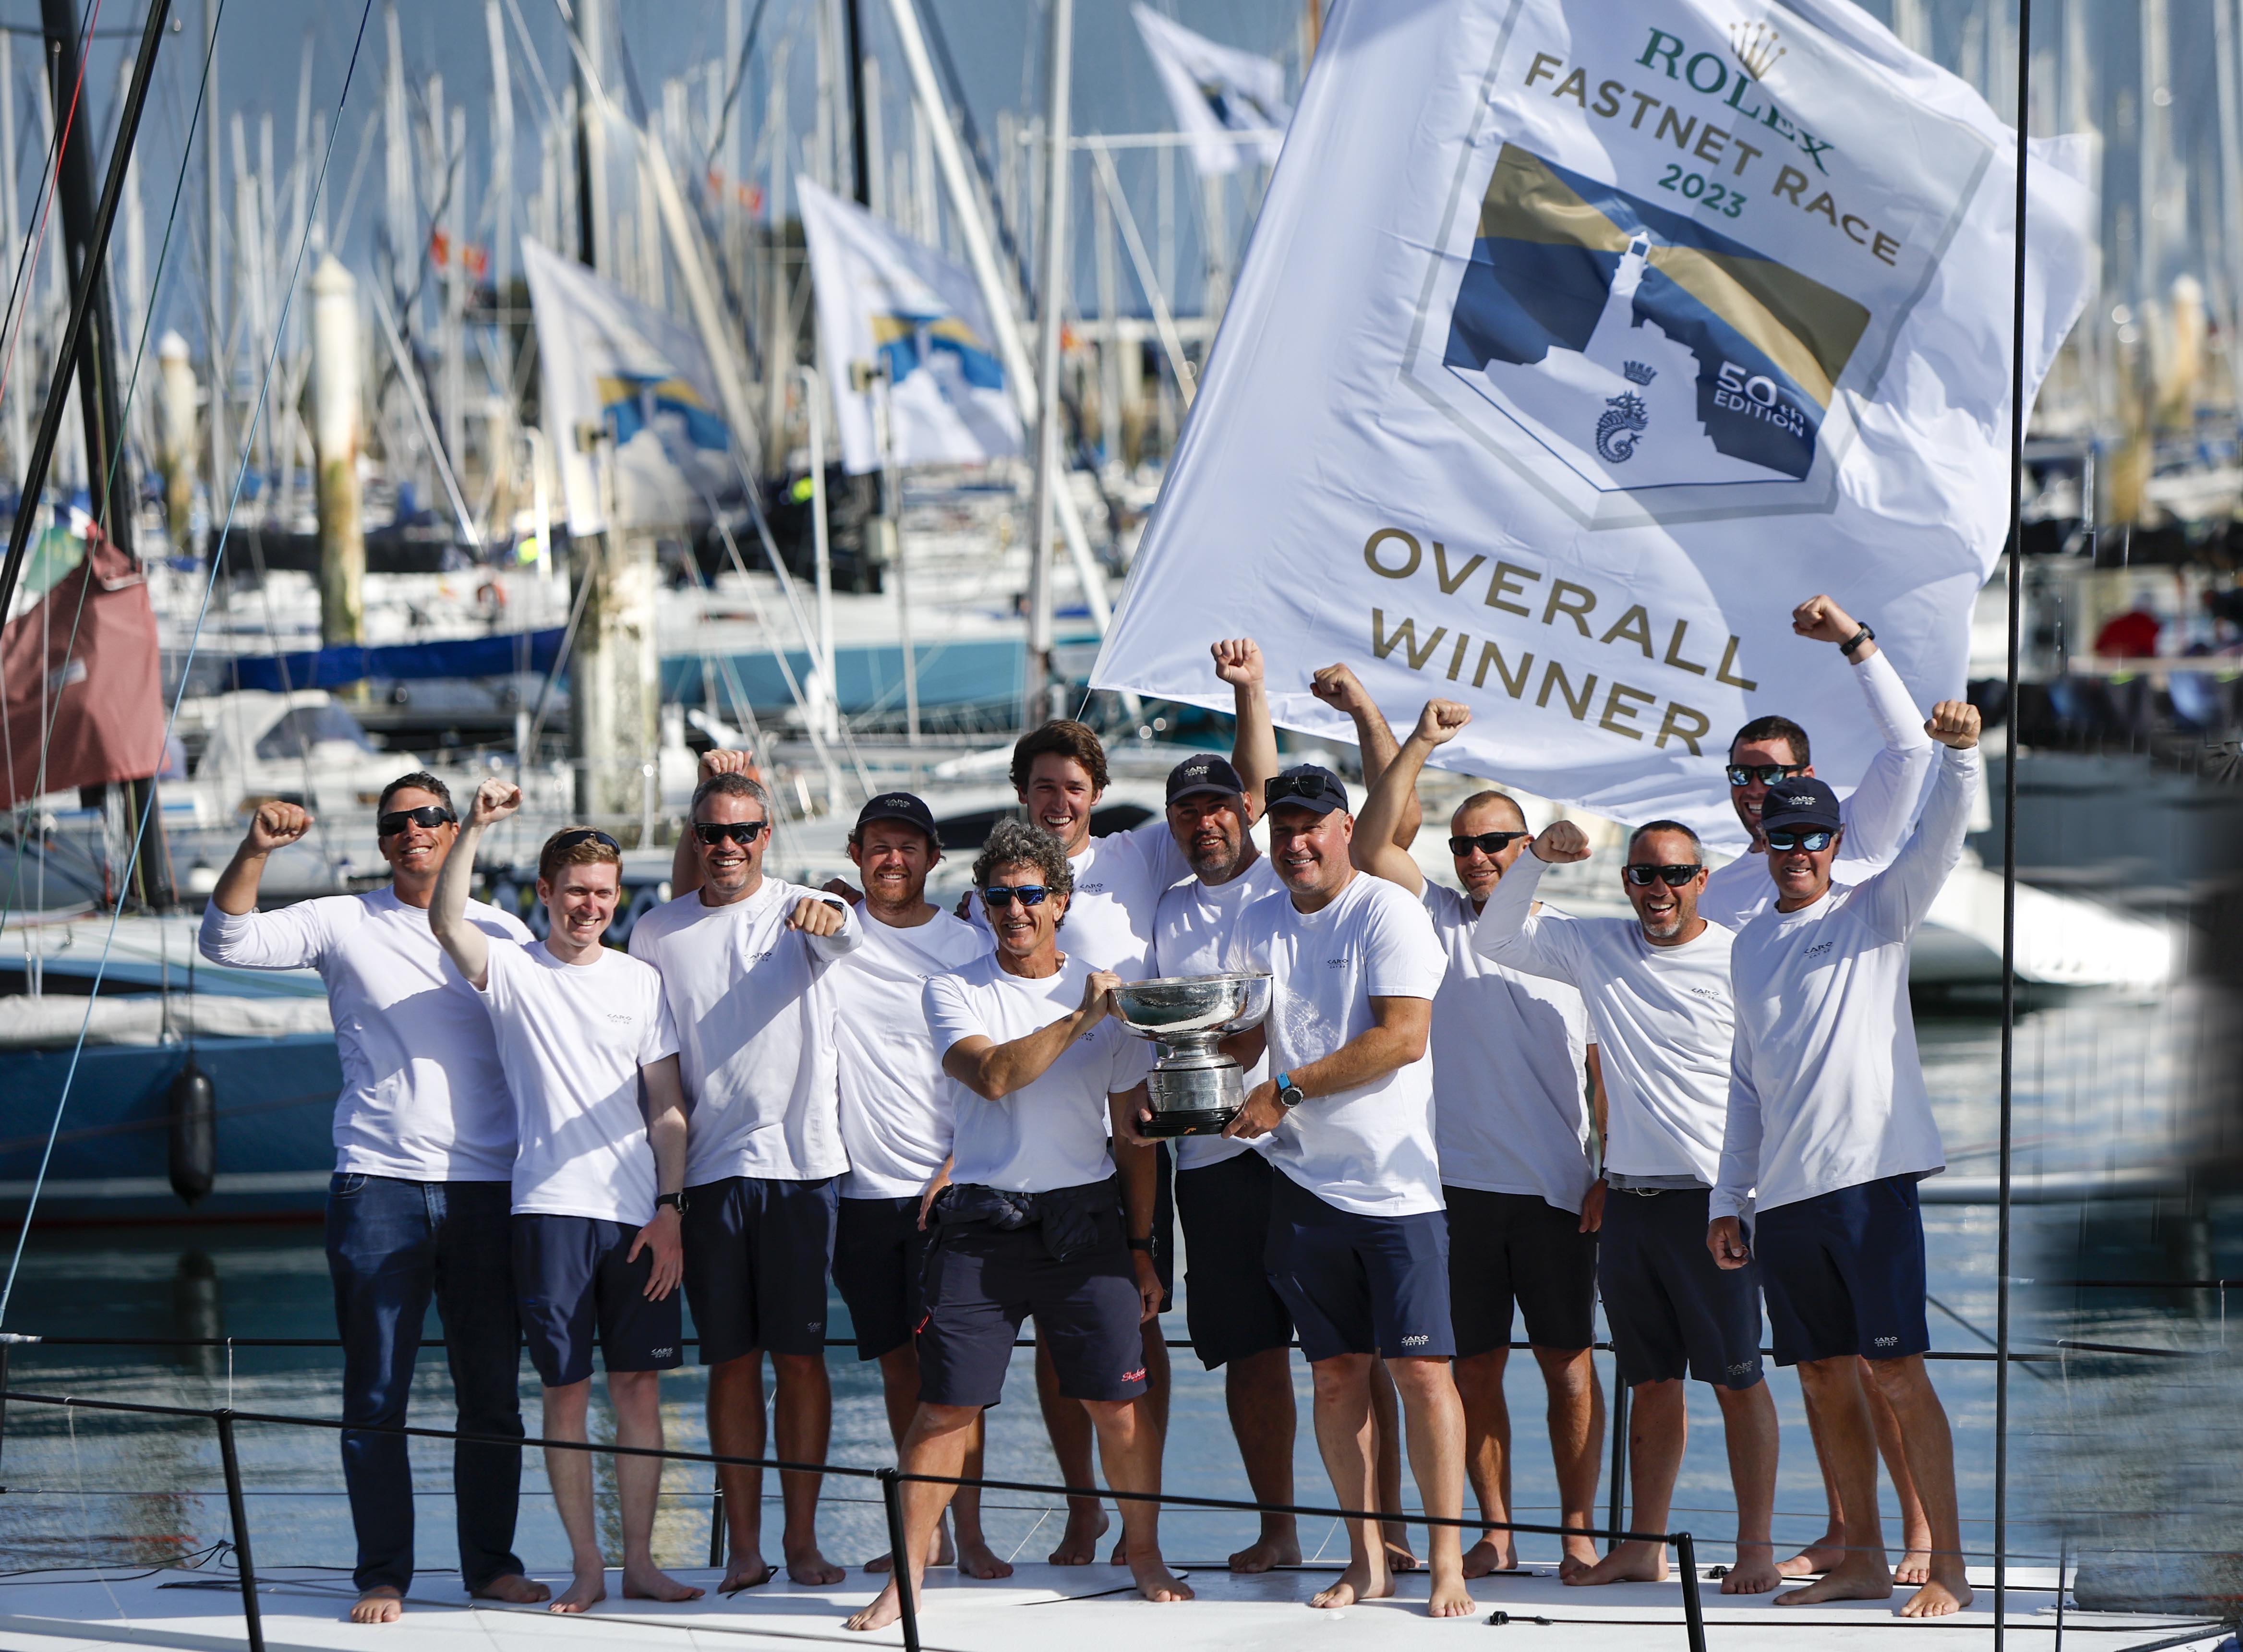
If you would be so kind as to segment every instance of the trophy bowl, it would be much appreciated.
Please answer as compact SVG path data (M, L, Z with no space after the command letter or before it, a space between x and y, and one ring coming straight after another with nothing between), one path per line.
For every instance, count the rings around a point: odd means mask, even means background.
M1270 1007L1271 977L1264 972L1229 972L1195 976L1156 978L1123 984L1115 989L1115 1015L1126 1030L1156 1045L1157 1061L1147 1081L1152 1118L1140 1127L1142 1135L1157 1138L1220 1133L1234 1118L1244 1102L1243 1074L1238 1064L1216 1049L1223 1039L1260 1024Z

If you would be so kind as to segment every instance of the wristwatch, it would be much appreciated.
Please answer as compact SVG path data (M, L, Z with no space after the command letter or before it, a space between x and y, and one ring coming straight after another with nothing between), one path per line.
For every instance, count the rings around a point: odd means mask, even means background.
M1274 1078L1277 1099L1282 1107L1289 1110L1300 1105L1306 1098L1304 1093L1292 1080L1289 1072L1280 1072Z
M657 1208L667 1205L674 1208L681 1217L685 1213L689 1203L687 1195L683 1190L676 1192L658 1194L655 1202Z
M1856 633L1846 641L1839 645L1842 655L1851 660L1858 649L1864 642L1876 640L1876 632L1865 624L1861 625Z
M1143 1237L1129 1237L1127 1242L1129 1250L1151 1253L1155 1250L1154 1239L1149 1236Z

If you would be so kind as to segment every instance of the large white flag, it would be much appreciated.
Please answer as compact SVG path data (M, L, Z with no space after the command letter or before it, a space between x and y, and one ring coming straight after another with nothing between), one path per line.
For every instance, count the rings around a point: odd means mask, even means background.
M1193 137L1192 150L1201 174L1233 172L1247 158L1266 165L1276 164L1291 112L1283 101L1284 74L1276 60L1220 44L1176 24L1142 3L1132 11L1173 109L1178 129Z
M881 467L872 397L886 396L891 462L899 466L982 462L1020 452L1020 427L991 341L993 328L972 275L938 252L899 233L892 226L804 177L797 181L813 280L822 341L845 470L859 475ZM861 393L853 388L852 368L878 361L886 367L886 381Z
M609 525L609 502L603 500L596 452L583 440L589 431L603 432L613 457L613 517L617 527L669 527L707 520L713 498L738 486L727 424L703 345L690 327L643 304L593 272L525 237L522 264L533 305L540 358L542 424L560 471L570 534L598 533Z
M1469 702L1476 719L1443 761L1633 820L1671 813L1736 842L1720 770L1730 733L1751 716L1781 711L1809 728L1819 774L1851 786L1878 738L1837 650L1790 635L1788 610L1821 591L1871 625L1920 703L1962 691L1970 610L2006 536L2015 137L1975 93L1841 0L1453 0L1411 7L1344 5L1325 34L1204 382L1095 673L1095 684L1225 707L1205 663L1210 637L1255 634L1272 663L1272 710L1290 727L1345 737L1347 726L1307 693L1313 668L1347 659L1398 724L1434 694ZM2025 335L2030 393L2085 300L2091 271L2080 145L2033 145Z

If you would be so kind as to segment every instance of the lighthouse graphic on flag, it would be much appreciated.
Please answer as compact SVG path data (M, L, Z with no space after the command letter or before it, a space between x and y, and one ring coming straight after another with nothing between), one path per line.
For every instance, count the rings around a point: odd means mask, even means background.
M1871 318L1862 304L1700 222L1505 144L1483 199L1477 233L1454 307L1443 363L1450 372L1599 491L1806 479L1837 382Z

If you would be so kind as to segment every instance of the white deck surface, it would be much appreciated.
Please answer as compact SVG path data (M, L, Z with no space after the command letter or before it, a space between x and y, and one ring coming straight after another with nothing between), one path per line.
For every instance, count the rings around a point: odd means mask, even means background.
M1189 1568L1197 1601L1155 1608L1135 1599L1117 1570L1028 1565L996 1584L933 1575L919 1626L927 1652L1012 1652L1057 1646L1072 1652L1138 1652L1151 1641L1162 1652L1384 1649L1492 1644L1611 1652L1686 1646L1679 1590L1673 1583L1569 1590L1547 1574L1475 1581L1476 1615L1435 1623L1423 1615L1424 1575L1404 1581L1399 1600L1325 1614L1302 1604L1333 1574L1328 1568L1236 1579L1218 1567ZM381 1648L397 1652L496 1652L530 1648L643 1649L900 1644L897 1629L856 1636L841 1627L845 1612L869 1599L875 1583L859 1573L832 1589L802 1589L780 1582L731 1598L671 1607L612 1598L585 1617L556 1617L535 1609L468 1605L449 1577L425 1579L401 1625L366 1628L347 1623L348 1580L334 1573L274 1572L259 1594L269 1652ZM89 1572L54 1572L0 1584L0 1646L10 1652L57 1652L131 1646L212 1652L246 1643L240 1600L229 1578L165 1572L105 1582ZM1788 1609L1721 1595L1712 1581L1705 1584L1708 1642L1713 1649L1892 1649L1926 1642L1943 1652L1991 1647L1990 1614L1977 1610L1935 1627L1903 1622L1881 1604ZM2188 1619L2067 1612L2065 1638L2085 1652L2116 1652L2167 1641L2191 1627ZM2011 1600L2010 1645L2028 1652L2054 1646L2053 1574L2046 1569L2016 1573ZM1499 1607L1512 1615L1503 1641L1487 1642L1486 1616ZM1973 1572L1982 1604L1990 1604L1990 1579ZM2226 1632L2209 1629L2192 1646L2217 1647ZM711 1586L715 1573L678 1572L686 1580Z

